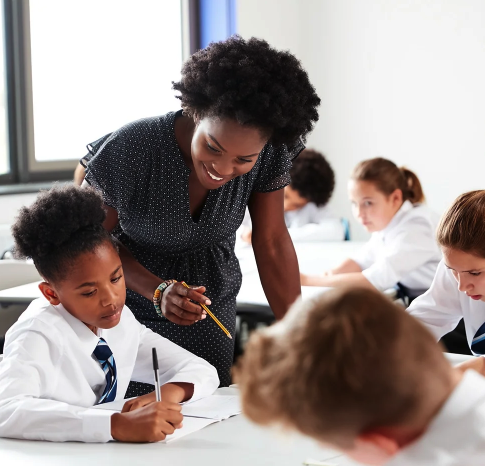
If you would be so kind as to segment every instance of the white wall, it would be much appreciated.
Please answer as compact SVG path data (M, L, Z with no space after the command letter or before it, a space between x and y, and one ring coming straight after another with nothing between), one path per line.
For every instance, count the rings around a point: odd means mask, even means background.
M331 205L342 215L351 216L346 190L347 175L359 160L376 156L385 156L416 171L421 180L431 208L441 214L459 193L473 189L485 188L482 178L485 164L485 1L477 0L238 0L238 30L243 37L255 36L267 39L274 47L290 50L300 58L321 98L320 120L307 144L326 153L337 174L337 187ZM361 227L354 222L352 226L353 239L366 238Z

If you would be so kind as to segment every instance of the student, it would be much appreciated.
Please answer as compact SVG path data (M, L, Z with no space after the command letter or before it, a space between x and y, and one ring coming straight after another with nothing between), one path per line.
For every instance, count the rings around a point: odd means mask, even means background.
M329 291L310 301L297 303L282 321L262 331L255 332L248 342L242 361L236 371L236 378L241 390L243 411L251 420L264 425L278 424L294 429L342 452L364 464L396 466L456 466L461 465L476 466L485 464L485 379L473 370L464 371L451 367L430 333L415 319L380 293L366 288L342 288Z
M360 162L353 171L349 184L349 194L355 216L372 235L370 240L356 256L348 259L334 269L326 272L323 276L311 276L301 275L301 284L312 286L339 286L345 284L372 286L382 291L398 285L405 295L418 294L429 288L441 256L435 238L436 221L434 215L423 205L424 197L420 182L414 173L406 169L400 169L391 161L381 158L376 158Z
M468 343L473 354L480 355L485 354L485 201L485 190L477 190L460 195L443 217L438 228L437 239L443 253L443 259L439 265L433 282L429 291L415 300L407 311L422 321L438 339L454 329L463 317ZM484 359L480 358L472 363L482 368Z
M344 240L345 232L340 218L334 216L327 205L335 187L335 174L329 163L321 153L311 149L304 149L294 161L290 170L291 181L290 185L284 188L284 204L285 222L291 237L293 241L339 241ZM252 230L250 218L247 211L239 234L244 242L251 243Z
M0 437L57 441L106 442L113 439L132 442L160 441L182 425L180 402L213 394L219 383L216 370L208 363L153 332L138 322L125 304L126 289L120 258L110 235L102 226L105 216L102 198L94 191L72 186L43 192L31 207L22 209L13 230L17 250L21 255L31 257L44 280L39 286L44 297L35 300L7 332L3 360L0 364ZM153 384L152 347L158 348L162 402L155 402L155 392L125 403L122 413L88 409L97 404L123 399L130 379ZM186 295L189 299L196 291L190 290Z

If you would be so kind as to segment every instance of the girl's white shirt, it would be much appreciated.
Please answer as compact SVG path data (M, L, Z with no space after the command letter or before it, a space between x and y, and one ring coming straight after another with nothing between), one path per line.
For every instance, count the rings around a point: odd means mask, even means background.
M398 282L413 290L427 290L431 284L442 256L436 240L437 216L423 204L414 205L406 200L384 230L373 233L370 239L359 253L351 258L361 267L363 275L379 290L385 290L395 286Z
M485 321L485 302L473 300L464 293L459 291L458 284L451 271L446 266L442 260L438 267L435 277L429 290L424 294L414 300L407 310L412 315L422 322L435 336L437 340L454 329L462 318L464 319L467 339L470 347L475 334Z

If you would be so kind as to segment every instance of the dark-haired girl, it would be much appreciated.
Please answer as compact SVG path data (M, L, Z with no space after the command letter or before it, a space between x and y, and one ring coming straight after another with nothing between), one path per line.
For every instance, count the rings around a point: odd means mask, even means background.
M56 441L106 442L113 439L132 442L146 442L162 440L180 426L182 421L180 402L209 395L215 390L219 382L215 369L209 363L174 344L139 323L125 304L126 289L121 261L112 238L102 225L105 218L102 199L97 192L72 186L52 190L42 194L32 206L22 209L13 229L16 249L19 255L31 258L43 280L39 286L43 297L33 301L7 333L3 359L0 363L0 437ZM157 348L160 370L162 402L157 402L154 391L124 404L122 413L114 414L110 411L87 409L99 404L124 399L130 379L144 383L153 381L152 350Z
M253 224L253 244L262 283L271 307L277 317L281 317L300 293L299 271L294 249L286 228L283 215L284 187L289 184L291 162L303 148L303 142L318 118L317 107L320 101L299 62L292 54L275 50L262 40L245 40L236 36L195 53L183 66L181 81L173 84L183 110L133 122L89 145L90 153L86 158L86 182L102 191L108 213L104 227L117 236L127 284L127 303L141 323L209 361L218 369L221 385L229 385L235 340L229 339L211 319L202 320L203 312L197 303L206 303L234 337L236 314L236 299L241 283L241 271L234 251L235 233L242 221L248 204ZM161 315L157 314L152 301L157 287L161 292L160 304ZM148 388L139 386L129 394L141 394ZM173 279L194 285L189 291Z
M354 214L367 231L372 233L371 239L356 256L348 259L339 266L321 276L301 276L301 285L320 286L336 286L348 284L374 287L382 291L398 285L402 294L411 299L429 288L432 281L441 256L435 237L437 218L423 203L424 195L419 179L411 170L399 168L391 161L383 158L375 158L360 162L354 170L349 181L349 194Z

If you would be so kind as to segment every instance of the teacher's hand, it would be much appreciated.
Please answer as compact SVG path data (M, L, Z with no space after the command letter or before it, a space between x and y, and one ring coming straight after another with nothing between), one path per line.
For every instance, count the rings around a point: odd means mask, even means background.
M180 283L176 282L168 287L162 295L161 306L163 315L170 321L180 325L191 325L198 321L206 318L207 314L197 303L208 305L211 304L210 300L202 294L207 290L202 286L193 286L186 288Z

